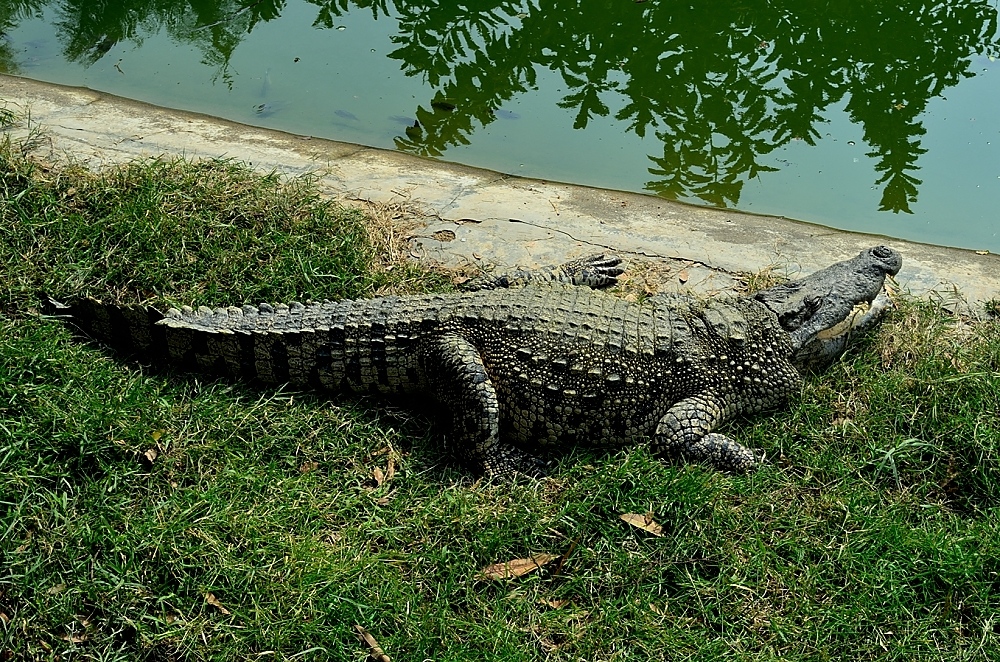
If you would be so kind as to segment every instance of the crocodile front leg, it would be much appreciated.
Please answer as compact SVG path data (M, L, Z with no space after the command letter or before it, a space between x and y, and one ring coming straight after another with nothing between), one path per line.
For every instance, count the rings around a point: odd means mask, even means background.
M720 470L742 473L757 468L758 460L752 451L724 435L711 432L727 418L730 410L722 399L710 391L676 402L659 421L653 441L653 451L659 454L682 457L687 460L707 463Z
M425 355L425 368L435 388L435 399L449 411L451 418L449 445L458 458L491 479L512 480L520 474L539 479L544 476L543 463L533 456L499 439L499 406L495 388L487 373L478 349L470 342L456 333L448 333L437 340L432 350Z
M463 291L475 291L521 287L533 283L558 283L589 287L593 289L601 289L617 284L617 279L624 271L621 259L613 255L597 254L567 262L556 267L545 267L535 270L517 270L507 273L482 275L460 286Z

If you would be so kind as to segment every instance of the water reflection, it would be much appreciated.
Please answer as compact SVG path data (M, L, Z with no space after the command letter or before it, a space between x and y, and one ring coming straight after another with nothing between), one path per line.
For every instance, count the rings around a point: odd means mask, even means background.
M216 77L231 86L233 81L228 65L237 46L259 23L279 18L286 3L282 0L123 0L119 2L96 3L91 0L49 0L58 9L56 25L64 45L64 56L69 60L87 64L95 63L120 42L141 42L142 34L154 34L163 30L178 42L193 45L203 54L202 62L216 69Z
M6 0L0 3L0 72L7 73L18 73L17 59L12 45L6 35L22 20L33 15L45 4L45 0Z
M663 154L653 156L647 189L670 198L696 198L715 205L736 205L745 181L773 168L760 158L795 139L814 144L820 135L824 112L844 101L851 120L862 127L880 176L881 210L910 212L921 182L916 176L924 129L919 118L929 100L970 73L971 56L981 53L996 54L996 9L986 2L949 3L921 1L823 3L822 8L791 1L728 1L708 3L623 3L610 0L550 0L536 5L496 2L475 12L444 7L433 1L400 3L400 48L393 53L409 74L425 76L438 90L435 99L447 99L457 110L444 114L431 103L416 110L423 132L397 140L399 148L433 156L469 140L476 127L495 121L495 109L533 85L537 66L559 72L568 90L559 105L576 111L575 127L584 128L593 117L612 115L641 137L651 131L662 144Z
M437 0L305 0L316 8L315 28L332 29L347 11L363 11L399 22L392 56L407 75L423 79L433 90L396 141L398 149L436 157L453 147L469 144L481 128L517 115L503 106L536 86L539 71L557 72L565 87L558 105L573 112L575 128L584 129L597 117L615 118L624 130L657 142L645 188L667 198L697 199L718 206L738 205L744 184L778 165L768 154L795 141L815 144L832 109L842 107L862 132L876 166L881 211L909 212L918 195L923 113L929 101L972 74L972 57L998 55L997 10L989 1L946 2L922 0L810 3L787 0L723 0L714 3L624 2L617 0L566 0L441 2ZM161 30L198 49L219 80L232 85L229 63L238 44L260 23L277 19L286 8L285 0L128 0L100 3L89 0L9 0L0 5L0 30L7 30L48 3L57 8L57 26L65 57L81 63L95 63L119 42L140 40L142 35ZM0 67L12 71L15 61L5 42L0 42ZM262 92L261 114L277 108Z

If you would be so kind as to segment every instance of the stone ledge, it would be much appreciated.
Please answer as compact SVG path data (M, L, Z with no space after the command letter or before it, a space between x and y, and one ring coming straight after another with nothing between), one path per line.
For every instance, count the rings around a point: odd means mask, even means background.
M709 292L732 287L735 275L774 266L788 275L811 272L879 243L891 245L904 255L904 268L896 280L913 294L973 304L1000 298L1000 257L966 250L926 245L879 236L846 232L786 219L686 205L652 196L529 179L382 150L243 125L198 114L162 108L82 88L69 88L0 74L0 99L14 110L29 111L32 123L43 128L53 157L64 156L96 167L137 157L172 155L238 159L259 168L293 175L315 173L324 191L345 200L405 204L423 218L424 227L414 239L416 255L452 268L475 262L505 267L552 264L585 254L607 251L663 263L670 287Z

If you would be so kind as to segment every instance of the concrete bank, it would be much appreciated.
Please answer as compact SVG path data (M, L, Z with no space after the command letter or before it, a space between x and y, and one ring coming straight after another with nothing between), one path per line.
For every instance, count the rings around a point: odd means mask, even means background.
M292 175L315 173L325 191L344 200L403 204L422 226L413 233L414 255L451 267L473 262L498 266L550 264L597 251L614 251L638 261L656 261L657 286L710 292L731 287L736 274L775 266L788 275L810 272L878 243L886 243L903 252L905 265L897 281L914 294L939 296L953 302L957 290L972 304L1000 298L1000 256L839 231L786 219L690 206L643 195L520 178L491 171L433 161L400 153L257 128L206 116L161 108L85 89L63 87L0 74L0 100L12 109L30 112L31 122L44 130L45 146L54 158L66 156L96 167L141 156L176 155L231 158Z

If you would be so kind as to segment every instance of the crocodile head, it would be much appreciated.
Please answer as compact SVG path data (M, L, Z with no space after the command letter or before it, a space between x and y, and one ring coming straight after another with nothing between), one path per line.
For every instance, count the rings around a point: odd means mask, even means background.
M891 305L884 291L885 275L895 276L901 268L902 258L898 252L886 246L877 246L862 251L857 257L837 263L803 278L757 292L753 297L767 306L776 315L781 326L789 333L793 345L792 363L801 371L816 371L828 366L843 353L852 337L878 323L885 312Z

